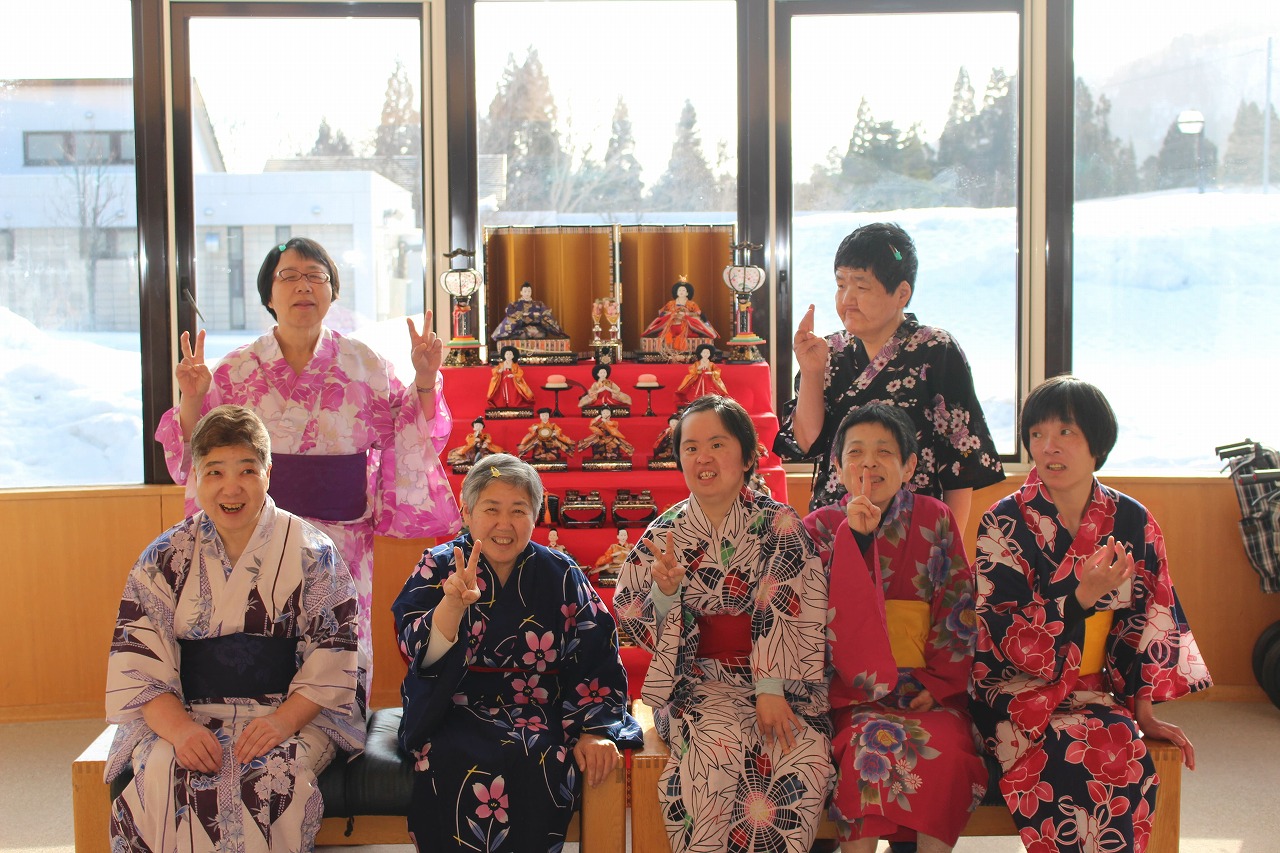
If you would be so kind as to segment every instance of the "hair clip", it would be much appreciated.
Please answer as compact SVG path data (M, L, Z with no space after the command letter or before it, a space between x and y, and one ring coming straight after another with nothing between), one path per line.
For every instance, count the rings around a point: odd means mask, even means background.
M287 244L280 244L277 248L280 252L284 252L287 248Z
M896 247L892 244L887 244L889 249L891 250L896 260L901 261L902 259L902 255Z
M495 478L501 477L502 473L497 466L490 466L491 476Z

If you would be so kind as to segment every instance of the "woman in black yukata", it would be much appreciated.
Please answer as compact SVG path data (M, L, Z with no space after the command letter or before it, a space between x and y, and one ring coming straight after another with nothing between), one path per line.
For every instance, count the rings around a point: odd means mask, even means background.
M834 259L836 313L844 328L825 337L815 334L814 308L811 304L794 334L793 347L798 370L795 399L784 405L773 450L786 460L814 460L815 468L810 510L839 503L846 493L830 456L836 428L849 412L867 403L882 402L898 406L909 416L917 432L920 457L908 489L944 501L955 515L958 530L965 530L974 490L1003 481L1002 467L976 393L969 364L958 343L946 330L921 324L907 308L915 292L918 258L912 237L894 223L875 223L857 228L841 242Z
M580 801L580 778L593 787L605 779L620 759L618 749L643 745L638 722L626 711L628 692L614 621L579 568L564 554L530 541L544 489L535 469L512 455L487 456L468 472L461 489L462 511L469 533L426 551L393 606L402 652L412 660L401 690L405 709L399 739L415 760L415 779L408 826L418 850L559 851L570 819Z

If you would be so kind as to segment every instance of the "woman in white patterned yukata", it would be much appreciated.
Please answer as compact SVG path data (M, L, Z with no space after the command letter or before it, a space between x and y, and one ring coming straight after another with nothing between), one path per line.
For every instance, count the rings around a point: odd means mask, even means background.
M904 313L915 291L918 260L913 240L898 225L877 223L858 228L844 239L835 255L836 311L845 328L824 338L814 333L814 306L810 305L795 334L793 345L798 370L795 399L785 405L774 449L782 458L815 460L811 510L840 501L845 493L830 457L835 429L848 412L870 402L888 402L903 408L915 425L920 449L917 467L909 489L945 501L955 517L958 531L966 528L973 490L1002 481L1004 474L974 389L970 367L957 342L943 329L921 325L913 314Z
M628 636L653 654L641 698L655 709L655 723L671 751L658 785L672 851L808 852L832 781L824 658L827 596L823 568L794 510L744 486L759 461L756 432L747 412L732 399L710 395L696 399L681 415L675 431L676 460L692 495L655 519L624 563L614 598L615 611Z
M133 778L111 805L112 850L157 853L242 851L310 851L324 808L315 779L340 749L352 753L363 748L365 732L364 686L358 683L355 588L342 558L324 532L276 506L266 492L272 468L269 437L259 418L241 406L220 406L200 420L191 439L194 481L203 510L174 526L149 546L128 576L111 645L106 690L107 719L118 726L106 769L107 782L131 768Z
M432 312L426 312L422 335L408 318L415 378L412 389L401 384L390 363L361 342L325 327L324 318L339 294L339 270L324 248L308 238L296 237L270 249L256 279L262 304L277 322L269 333L227 354L212 372L204 360L205 331L198 332L194 348L186 332L181 340L184 358L174 371L181 394L179 404L163 416L155 436L164 447L169 472L176 483L187 484L187 514L198 508L189 474L191 461L187 443L198 417L219 404L234 403L250 407L264 422L270 434L274 461L271 495L280 507L307 519L328 533L351 569L359 598L361 663L373 678L370 627L374 535L401 537L451 536L459 527L458 511L439 457L453 426L439 373L444 347L431 330Z

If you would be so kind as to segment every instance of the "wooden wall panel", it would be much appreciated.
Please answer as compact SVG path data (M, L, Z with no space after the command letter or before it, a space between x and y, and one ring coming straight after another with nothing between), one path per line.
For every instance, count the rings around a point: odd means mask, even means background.
M102 716L107 646L126 573L146 544L182 516L181 489L169 485L121 488L0 492L0 529L6 533L5 594L11 605L7 620L20 650L0 672L0 722ZM1266 701L1250 670L1252 646L1262 628L1280 619L1280 596L1262 594L1247 560L1236 526L1237 510L1229 481L1215 478L1103 478L1148 506L1164 528L1175 585L1217 684L1204 698ZM376 707L396 704L404 669L396 645L389 607L430 540L378 539L375 546L373 629L376 662L371 704ZM1005 483L977 493L965 538L971 553L981 510L1010 491L1020 478L1012 477ZM792 504L804 508L808 498L808 477L794 473L787 478Z
M21 651L0 668L0 721L99 717L103 715L107 651L125 576L144 548L165 528L162 507L163 486L69 491L49 490L0 493L0 530L6 531L5 597L9 604L7 621Z

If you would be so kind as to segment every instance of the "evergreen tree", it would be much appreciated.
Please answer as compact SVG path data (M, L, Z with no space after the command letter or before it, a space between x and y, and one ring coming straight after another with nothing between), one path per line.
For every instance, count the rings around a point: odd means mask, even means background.
M1075 88L1075 197L1082 200L1123 194L1136 191L1138 184L1136 160L1131 143L1125 147L1110 131L1109 123L1111 104L1106 95L1100 95L1095 102L1089 89L1082 78L1077 78Z
M1216 181L1218 155L1216 146L1202 134L1189 134L1181 132L1176 119L1169 126L1155 161L1148 170L1148 186L1154 185L1154 189L1166 189L1178 187L1196 187L1202 180L1205 187L1212 186ZM1197 158L1198 142L1202 147Z
M326 118L322 117L318 132L317 138L308 156L314 157L329 156L353 156L354 152L351 144L342 130L333 131Z
M1264 140L1264 129L1262 109L1254 102L1242 102L1238 109L1223 159L1223 183L1253 185L1260 184L1262 179L1262 156ZM1269 170L1272 175L1280 166L1280 120L1272 107L1270 118L1271 125Z
M966 68L962 66L959 70L953 89L953 95L946 123L940 136L937 157L937 165L941 168L952 167L966 162L973 147L976 127L973 123L977 113L975 102L975 94Z
M984 94L982 109L970 123L974 148L967 164L975 179L972 183L971 199L978 207L1009 206L1016 204L1017 140L1017 80L1000 68L993 68Z
M667 169L654 186L650 199L650 207L655 210L668 211L708 211L717 209L719 199L716 179L703 151L697 127L696 112L692 103L687 99L676 127L676 135Z
M564 148L557 125L557 112L548 77L545 73L536 49L530 48L523 63L517 63L510 54L499 86L479 127L479 153L501 155L506 158L507 192L503 208L510 210L571 210L574 195L571 157Z
M375 135L375 152L375 157L421 156L421 117L412 82L402 62L397 58L393 71L388 80L380 122Z
M644 184L640 176L641 166L634 153L635 140L628 109L624 99L619 97L613 114L611 134L602 164L597 164L585 158L580 171L579 182L588 193L590 199L586 203L591 210L606 213L638 211L641 207Z

